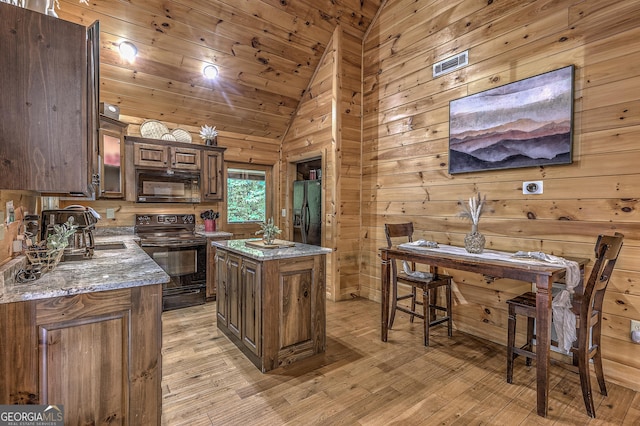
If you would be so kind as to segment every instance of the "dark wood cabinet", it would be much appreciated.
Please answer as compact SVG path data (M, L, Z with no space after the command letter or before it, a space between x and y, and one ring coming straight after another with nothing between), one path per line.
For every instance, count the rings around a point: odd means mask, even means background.
M80 193L87 194L92 191L90 187L90 138L95 128L91 129L91 79L88 60L92 44L88 39L86 27L5 3L0 3L0 69L0 116L2 120L0 135L0 180L3 189L32 190L50 193Z
M217 149L212 151L208 149L203 152L204 157L202 173L203 189L203 200L208 201L220 201L224 199L224 193L223 164L223 151Z
M242 260L241 277L242 289L241 294L242 299L241 304L241 334L242 342L246 348L257 356L261 356L261 328L262 324L261 307L261 290L262 286L261 277L261 263L246 258Z
M102 424L159 425L161 413L161 331L162 293L161 284L148 286L13 303L0 304L0 318L13 327L2 327L0 334L3 351L0 366L0 404L64 404L65 424Z
M216 308L217 323L228 329L228 305L227 296L228 292L227 287L227 267L226 265L228 252L215 250L215 266L216 264L215 272L217 285L216 294Z
M127 159L126 184L127 188L126 196L127 200L135 201L135 169L158 169L195 172L200 174L201 197L202 201L222 201L224 197L224 189L223 168L225 148L179 142L158 140L131 136L125 136L125 155Z
M229 332L239 339L241 339L241 327L240 323L242 306L241 308L241 268L242 258L236 254L229 253L224 267L226 274L226 286L227 293L226 297L227 309L227 328Z
M325 254L260 261L216 246L216 264L218 281L217 306L217 325L258 368L265 372L324 351L326 346L325 291Z
M96 198L123 198L125 191L125 147L124 140L125 134L128 124L108 117L100 114L100 125L98 133L98 149L94 157L94 171L97 175L96 183L97 187Z
M159 168L175 170L181 170L200 171L201 167L201 150L196 148L158 144L154 143L134 143L134 166L150 168Z
M217 284L218 280L217 275L216 248L212 246L211 242L214 241L228 240L232 238L232 234L227 233L225 235L214 237L207 236L207 258L206 289L206 300L209 301L215 300L217 296Z

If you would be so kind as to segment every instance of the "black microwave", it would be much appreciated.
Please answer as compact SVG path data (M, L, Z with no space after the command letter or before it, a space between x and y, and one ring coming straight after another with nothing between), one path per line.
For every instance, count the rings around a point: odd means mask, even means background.
M168 170L148 170L138 169L136 172L137 202L145 203L200 203L201 199L200 186L200 177L199 173Z

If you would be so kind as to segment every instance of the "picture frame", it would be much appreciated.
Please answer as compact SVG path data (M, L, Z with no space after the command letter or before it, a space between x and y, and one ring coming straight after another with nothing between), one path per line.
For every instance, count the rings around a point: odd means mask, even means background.
M574 64L559 69L534 76L461 98L450 102L449 163L449 174L491 170L564 164L570 164L572 160L574 86Z

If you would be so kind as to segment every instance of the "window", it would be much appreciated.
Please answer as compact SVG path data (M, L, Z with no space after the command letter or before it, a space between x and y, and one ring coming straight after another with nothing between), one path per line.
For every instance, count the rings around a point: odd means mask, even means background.
M267 206L267 199L266 190L267 175L264 170L260 170L237 168L227 168L227 223L266 222Z

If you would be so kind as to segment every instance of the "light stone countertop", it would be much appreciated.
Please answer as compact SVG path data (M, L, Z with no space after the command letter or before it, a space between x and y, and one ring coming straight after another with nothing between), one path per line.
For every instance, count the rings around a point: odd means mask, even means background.
M260 261L264 261L288 258L300 257L331 253L332 249L295 242L293 247L289 247L270 249L262 249L245 245L247 241L260 241L260 238L253 238L251 239L223 240L224 241L212 241L211 245L215 247L219 247L244 256Z
M101 236L96 237L96 244L121 241L125 243L126 249L95 250L93 258L84 260L60 262L54 271L44 273L40 279L27 283L15 283L15 274L27 265L26 256L20 256L0 267L0 303L7 303L48 298L94 292L165 283L169 281L169 276L135 243L133 235Z
M222 239L231 239L233 236L233 234L228 232L220 231L207 232L202 230L196 230L196 234L207 238Z

